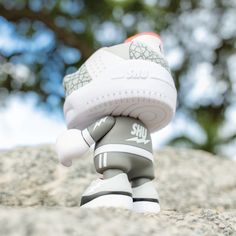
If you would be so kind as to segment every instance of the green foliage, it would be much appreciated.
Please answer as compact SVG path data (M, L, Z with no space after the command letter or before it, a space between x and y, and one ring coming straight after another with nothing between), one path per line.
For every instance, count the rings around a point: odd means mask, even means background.
M226 122L226 111L235 104L235 86L230 70L229 61L236 52L236 43L235 15L236 5L234 0L225 1L221 0L212 1L208 0L195 1L191 0L116 0L46 0L17 0L13 1L3 0L0 3L0 24L6 24L12 28L15 45L10 49L5 49L4 45L0 45L0 61L1 65L0 78L0 86L1 102L13 93L36 93L42 102L50 107L57 107L62 104L64 94L61 85L63 76L74 71L99 47L121 42L127 37L139 31L152 31L159 32L163 39L167 54L177 50L179 56L175 59L175 63L171 68L179 92L178 107L178 112L183 112L200 127L206 138L203 142L199 143L184 135L175 138L169 142L176 145L182 144L216 153L219 145L231 142L235 137L234 132L223 139L221 131ZM198 66L203 64L207 65L210 69L209 75L213 80L213 95L206 94L202 95L195 101L191 101L192 89L196 81L192 80L193 74L197 74ZM16 71L17 65L26 66L28 70L23 79L18 77ZM46 33L46 37L38 42L38 38Z

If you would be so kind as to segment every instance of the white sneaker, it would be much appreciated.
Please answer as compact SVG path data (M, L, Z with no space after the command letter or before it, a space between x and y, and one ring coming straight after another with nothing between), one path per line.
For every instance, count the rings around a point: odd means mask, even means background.
M175 113L177 93L173 79L169 69L168 64L163 52L162 43L158 35L151 33L138 34L129 39L124 43L109 47L105 47L98 50L82 65L78 71L72 74L65 76L63 84L67 95L64 106L65 118L69 129L74 128L84 129L97 120L107 115L117 116L125 116L138 117L148 128L152 132L157 131L167 125L172 119Z
M160 212L159 197L157 191L154 186L152 182L150 181L151 182L144 183L144 184L137 187L132 188L133 198L133 211L143 213L147 212L154 213L158 213Z
M132 191L127 175L123 173L108 179L98 179L92 182L90 185L83 194L81 200L81 207L84 208L110 207L112 207L130 209L131 211L133 202L132 201Z

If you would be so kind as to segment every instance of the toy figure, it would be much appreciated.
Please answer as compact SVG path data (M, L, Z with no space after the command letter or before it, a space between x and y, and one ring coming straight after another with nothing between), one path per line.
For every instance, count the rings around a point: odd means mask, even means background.
M154 174L151 133L165 127L171 120L175 112L177 93L168 65L163 53L162 43L159 36L154 33L141 33L127 39L124 43L110 47L105 47L98 50L82 65L78 71L64 77L64 86L66 93L66 98L64 106L64 111L68 129L57 140L56 146L60 162L66 166L70 166L73 160L80 157L94 144L94 163L97 172L104 176L93 181L83 194L81 200L81 207L120 207L139 212L160 212L158 193L153 184Z

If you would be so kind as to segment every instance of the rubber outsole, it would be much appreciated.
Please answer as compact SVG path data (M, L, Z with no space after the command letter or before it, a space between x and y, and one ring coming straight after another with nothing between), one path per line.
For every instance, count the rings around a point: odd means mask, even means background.
M135 212L142 213L159 213L160 211L160 207L159 203L147 201L135 201L137 202L133 202L133 209L131 209Z

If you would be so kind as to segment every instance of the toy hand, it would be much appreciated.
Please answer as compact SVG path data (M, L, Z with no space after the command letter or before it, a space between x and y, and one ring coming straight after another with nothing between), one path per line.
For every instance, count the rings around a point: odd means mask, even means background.
M89 147L84 140L80 130L74 129L69 129L71 130L67 130L58 137L56 143L56 149L60 163L68 167L72 165L72 160L78 157L83 155L89 148Z

